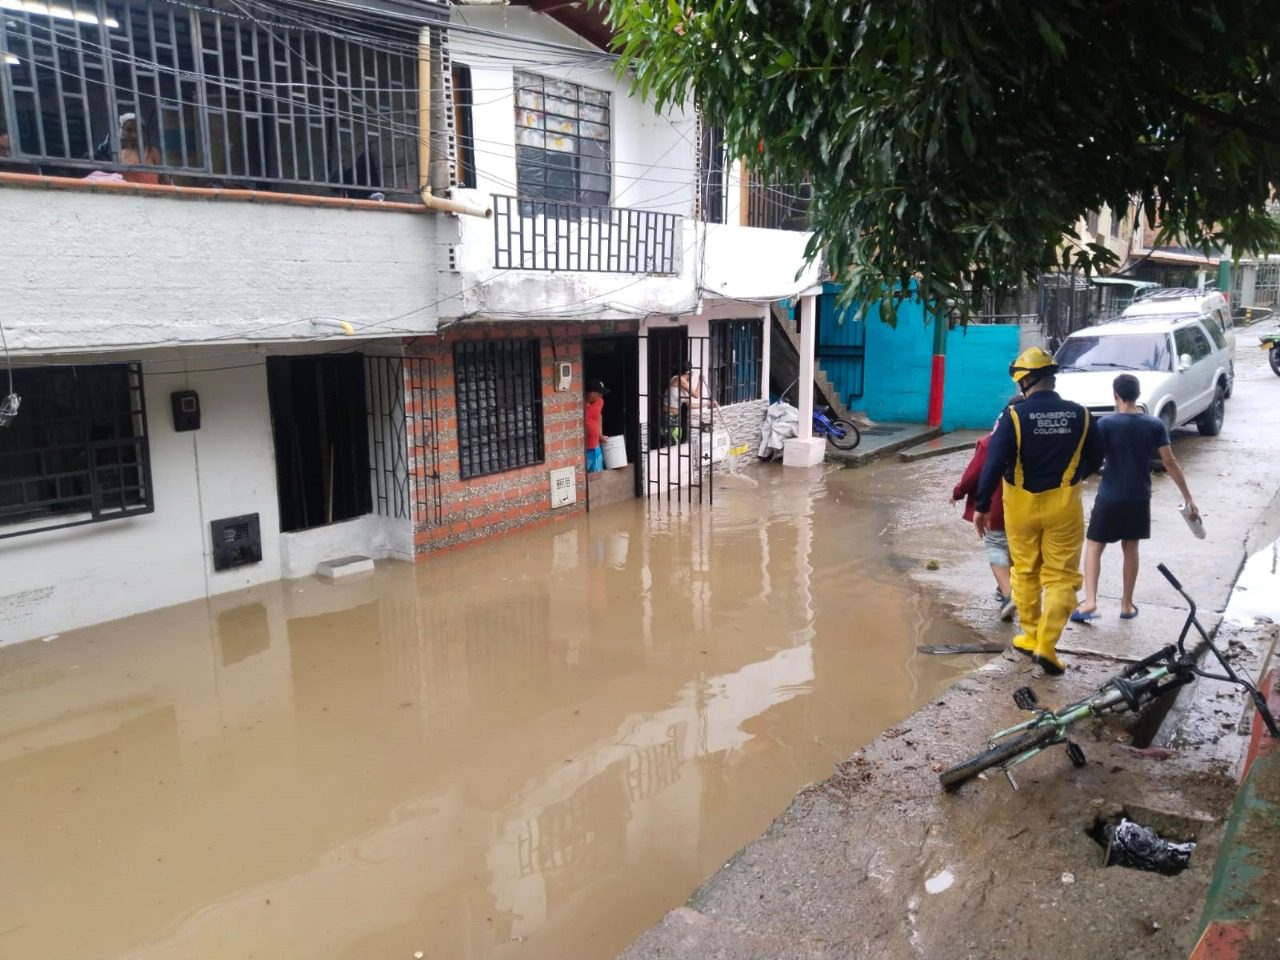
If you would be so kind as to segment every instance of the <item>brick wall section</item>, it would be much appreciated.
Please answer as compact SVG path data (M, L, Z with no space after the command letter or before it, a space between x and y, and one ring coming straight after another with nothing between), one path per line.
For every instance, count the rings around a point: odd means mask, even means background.
M406 347L409 355L433 358L435 368L434 429L440 457L441 520L418 523L415 528L415 550L419 556L472 543L513 531L582 513L586 506L582 363L582 337L636 331L635 323L580 322L487 324L464 322L436 337L414 340ZM463 340L520 339L537 338L540 342L543 415L544 461L532 466L465 480L460 478L454 371L454 344ZM569 466L576 467L576 503L551 510L549 471ZM556 367L559 362L571 362L574 376L569 391L555 391ZM426 478L427 464L414 463L412 483L424 486L429 497L435 490ZM406 388L427 390L429 385L408 383Z

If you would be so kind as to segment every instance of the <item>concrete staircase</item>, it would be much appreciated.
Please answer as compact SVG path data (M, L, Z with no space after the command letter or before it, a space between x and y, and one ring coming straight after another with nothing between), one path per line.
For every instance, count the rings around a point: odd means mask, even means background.
M771 363L772 378L782 390L798 378L800 347L799 333L787 309L776 303L771 308L775 329L781 332L783 342L790 346L790 356L779 357L777 351L773 352ZM861 424L866 421L862 418L854 418L837 390L819 366L815 364L814 379L815 399L831 407L838 418L854 421ZM778 346L778 337L773 342L774 347Z

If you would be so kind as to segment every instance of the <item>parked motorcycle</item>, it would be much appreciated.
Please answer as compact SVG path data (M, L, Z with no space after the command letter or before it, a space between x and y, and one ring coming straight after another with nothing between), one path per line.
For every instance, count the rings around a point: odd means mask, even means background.
M1280 333L1263 335L1260 339L1260 344L1261 348L1268 351L1269 355L1269 361L1271 368L1276 375L1280 377Z

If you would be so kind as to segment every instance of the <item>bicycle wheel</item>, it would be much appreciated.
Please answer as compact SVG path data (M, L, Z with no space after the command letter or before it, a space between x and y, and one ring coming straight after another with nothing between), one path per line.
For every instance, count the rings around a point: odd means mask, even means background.
M1006 762L1029 750L1046 746L1058 736L1056 727L1046 725L1032 730L999 744L961 763L944 770L939 776L942 786L948 791L953 791L983 771Z
M839 450L846 451L856 448L860 442L860 433L855 425L847 420L839 419L832 419L831 424L831 429L827 436L828 441Z

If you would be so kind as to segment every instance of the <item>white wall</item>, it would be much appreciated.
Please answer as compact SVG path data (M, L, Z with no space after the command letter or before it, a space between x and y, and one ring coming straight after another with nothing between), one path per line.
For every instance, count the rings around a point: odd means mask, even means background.
M0 193L0 295L10 351L32 353L223 341L314 339L318 332L310 317L338 318L371 335L434 331L438 309L418 310L457 290L457 279L447 274L448 245L457 234L453 219L444 215L278 204L177 199L173 197L3 187Z
M628 79L616 76L613 58L600 59L601 51L549 17L519 7L454 8L453 21L504 33L511 41L454 31L449 41L453 62L471 67L474 92L472 113L476 155L478 202L485 202L491 193L516 195L515 128L513 73L517 69L610 92L613 158L612 205L692 216L697 155L694 113L677 110L660 116L649 103L630 95ZM574 63L572 54L530 44L519 46L520 39L551 42L580 49L596 62Z
M357 553L378 557L412 558L412 525L373 516L284 536L280 532L273 447L264 356L260 349L242 346L200 351L153 351L144 355L98 354L76 359L89 363L142 359L155 510L152 514L0 539L0 644L24 640L291 576L311 574L318 560ZM259 514L263 551L263 562L217 573L212 570L209 520L251 513ZM169 393L184 388L199 392L202 424L198 430L177 432L173 429Z

